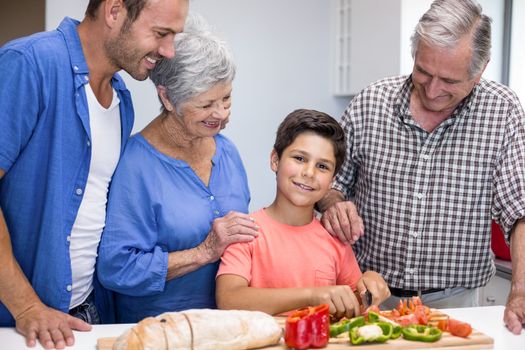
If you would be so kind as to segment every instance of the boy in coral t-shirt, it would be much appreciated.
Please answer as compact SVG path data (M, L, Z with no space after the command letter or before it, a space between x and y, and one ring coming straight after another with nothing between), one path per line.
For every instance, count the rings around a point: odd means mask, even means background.
M327 303L330 307L330 313L336 317L352 317L360 312L359 296L367 290L372 294L374 304L378 304L390 296L388 286L380 275L371 271L361 273L352 249L329 234L315 217L314 206L327 192L345 157L344 133L337 121L325 113L302 109L290 113L279 127L271 158L271 169L276 173L277 187L276 197L272 205L251 214L259 228L259 236L251 242L230 245L223 254L217 277L216 299L218 307L224 309L237 309L258 310L273 314L278 314L306 306Z

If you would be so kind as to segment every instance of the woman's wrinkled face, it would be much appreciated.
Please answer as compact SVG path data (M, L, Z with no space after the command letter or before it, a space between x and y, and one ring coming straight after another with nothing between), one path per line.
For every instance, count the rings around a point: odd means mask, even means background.
M215 85L207 91L181 104L180 110L182 115L178 116L188 136L195 137L212 137L219 133L228 121L231 110L231 102L232 82L227 83L219 83Z

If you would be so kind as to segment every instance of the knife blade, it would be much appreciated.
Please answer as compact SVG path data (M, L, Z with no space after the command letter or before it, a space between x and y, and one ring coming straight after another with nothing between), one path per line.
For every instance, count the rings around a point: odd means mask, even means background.
M371 293L367 290L365 292L361 294L361 301L363 306L365 310L372 304L372 297Z

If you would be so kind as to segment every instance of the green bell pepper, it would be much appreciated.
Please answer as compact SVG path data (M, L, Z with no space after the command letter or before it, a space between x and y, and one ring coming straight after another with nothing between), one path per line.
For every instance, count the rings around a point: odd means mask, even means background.
M372 311L371 310L368 314L368 319L369 323L373 323L382 322L391 323L393 327L392 335L389 337L392 339L396 339L400 337L401 335L401 329L402 327L393 321L392 321L377 313Z
M438 328L430 327L422 325L411 325L406 327L403 327L401 331L404 339L413 341L430 342L434 342L440 339L442 335L442 331Z
M363 316L359 316L351 319L343 319L335 323L330 325L330 337L336 337L341 334L347 332L351 329L355 327L357 327L365 325L365 320Z
M377 313L372 311L369 311L368 314L368 319L369 323L374 323L379 321L379 316L381 316Z
M398 325L393 325L393 329L392 334L390 337L392 339L396 339L400 337L402 332L402 327Z
M381 343L385 342L390 339L393 332L393 328L392 324L385 322L377 322L375 323L369 324L359 327L355 327L350 330L350 340L353 345L358 345L367 342L376 342Z

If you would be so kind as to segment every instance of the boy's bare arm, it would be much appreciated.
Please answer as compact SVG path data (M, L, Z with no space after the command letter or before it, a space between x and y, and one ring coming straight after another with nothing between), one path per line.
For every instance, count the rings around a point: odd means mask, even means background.
M259 288L249 287L247 280L237 275L228 274L217 277L216 295L217 305L220 309L238 309L262 311L274 315L280 314L288 311L304 307L326 303L330 305L330 314L337 318L345 316L350 317L359 314L359 302L350 287L345 285L307 288Z

